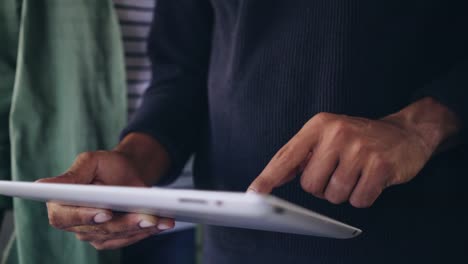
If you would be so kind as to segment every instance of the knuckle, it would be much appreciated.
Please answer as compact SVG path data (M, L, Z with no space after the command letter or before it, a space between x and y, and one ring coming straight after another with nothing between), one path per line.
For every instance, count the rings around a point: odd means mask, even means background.
M339 195L334 192L327 192L329 191L325 192L325 199L329 201L330 203L335 204L340 204L344 202L343 198Z
M392 168L392 164L385 158L383 154L379 153L374 153L371 158L371 159L373 163L374 169L378 174L379 172L388 173Z
M356 138L353 142L351 147L352 149L352 153L356 154L357 155L361 155L367 153L368 149L368 145L366 141L364 139L360 138Z
M372 202L367 199L366 199L359 197L351 197L349 202L350 202L351 205L357 208L367 208L371 206L372 204Z
M293 147L290 145L292 144L287 144L281 148L277 153L274 158L277 161L281 163L289 163L291 159L291 155L293 152Z
M321 196L323 191L320 189L318 185L312 183L314 182L310 180L303 176L304 177L301 177L300 183L303 190L313 195L320 196Z
M61 217L58 217L56 213L52 212L48 212L49 224L53 227L59 229L61 229L63 226L63 224L60 218Z
M349 194L350 191L356 186L357 182L358 181L354 178L345 178L337 180L338 183L337 184L340 191L341 192L346 192Z
M295 165L294 163L295 153L294 154L295 147L290 144L287 144L279 150L270 162L262 173L262 174L269 175L277 175L276 171L278 168L282 168L286 170L290 170L294 169Z
M341 138L348 137L349 135L349 127L346 121L342 120L337 120L333 122L332 129L331 131L334 138Z
M346 199L345 190L345 183L342 177L333 176L330 180L330 181L324 195L325 199L334 204L339 204L343 203Z
M347 180L343 177L340 177L340 174L336 173L333 177L331 177L329 184L333 189L334 190L338 191L338 192L343 190L343 187L347 185L348 184Z
M360 193L354 194L351 196L350 201L351 205L357 208L367 208L371 207L377 198L378 198L382 191L382 189L378 187L374 187L374 188L367 189L367 191L361 191Z
M370 157L370 160L376 164L378 164L382 162L383 160L384 162L384 158L381 152L375 151L371 153L369 159Z
M114 233L112 229L109 225L110 224L102 224L95 228L94 232L99 234L102 235L110 235Z
M77 157L77 161L80 161L85 162L91 160L95 157L95 153L93 152L82 152L84 153L80 153Z
M313 119L311 119L307 121L297 133L295 136L296 137L302 137L304 135L310 134L308 133L313 130L316 124L313 121L312 123Z
M332 118L333 114L325 112L321 112L317 114L310 120L313 122L324 123L330 121Z

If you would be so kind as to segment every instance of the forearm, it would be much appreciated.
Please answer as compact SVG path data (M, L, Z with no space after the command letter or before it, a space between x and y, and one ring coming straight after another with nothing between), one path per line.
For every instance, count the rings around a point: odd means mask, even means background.
M213 18L213 12L210 1L206 0L201 1L185 0L178 1L168 0L160 0L155 11L152 27L152 33L149 38L148 49L153 68L151 84L145 92L142 104L121 134L125 137L118 149L123 149L136 159L146 183L168 184L179 175L189 157L195 151L203 125L207 118L207 95L206 95L209 60L211 49ZM136 136L132 133L143 133L148 135L145 140L142 135Z
M396 113L383 118L383 120L389 121L401 126L407 130L416 133L426 146L428 151L433 154L440 152L456 144L458 135L461 128L461 122L457 115L445 106L432 98L426 97L408 106Z
M150 136L142 133L131 133L126 136L114 150L121 153L130 159L138 171L141 178L147 186L152 186L159 182L167 173L170 167L170 159L168 154L162 145Z

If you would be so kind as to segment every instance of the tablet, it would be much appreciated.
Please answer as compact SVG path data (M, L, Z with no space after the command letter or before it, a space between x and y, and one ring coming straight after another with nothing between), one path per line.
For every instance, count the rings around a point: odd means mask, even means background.
M61 204L110 209L114 211L144 213L173 218L180 221L222 226L252 229L315 236L343 239L356 237L361 233L359 229L280 199L270 195L263 195L251 193L188 190L156 188L124 187L112 186L22 182L0 181L0 194L10 196L40 201L53 201Z

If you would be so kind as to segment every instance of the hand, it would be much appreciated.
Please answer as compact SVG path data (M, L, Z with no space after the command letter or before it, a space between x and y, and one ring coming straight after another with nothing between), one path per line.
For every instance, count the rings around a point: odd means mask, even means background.
M430 98L426 98L404 109L398 113L379 120L375 120L324 113L314 116L272 159L263 171L250 186L249 190L262 193L269 193L275 188L293 179L298 172L302 172L301 185L303 189L317 197L325 199L334 204L338 204L348 201L354 206L359 208L371 206L385 188L394 185L405 183L414 178L434 153L449 138L456 134L459 129L459 122L452 112Z
M150 236L174 227L174 220L150 215L131 213L114 213L110 210L62 205L48 201L47 205L49 221L52 226L59 229L75 233L77 238L88 242L97 249L114 249L129 245ZM39 180L39 182L56 183L87 184L119 185L124 186L135 186L144 187L148 185L140 177L142 173L131 159L119 151L100 151L80 154L72 166L65 174L57 177Z

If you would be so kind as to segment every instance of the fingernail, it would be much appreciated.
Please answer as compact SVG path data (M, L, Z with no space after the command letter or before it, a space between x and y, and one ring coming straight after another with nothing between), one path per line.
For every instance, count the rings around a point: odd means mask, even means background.
M257 193L257 191L253 189L249 188L246 192L247 193Z
M112 216L108 214L104 213L97 213L99 214L95 215L94 220L95 223L103 223L108 221L111 220Z
M146 228L155 226L155 223L153 223L149 221L145 220L143 220L139 222L140 229L141 228Z
M171 226L168 226L170 225L163 223L159 223L161 224L158 224L157 228L160 230L166 230L171 228Z

